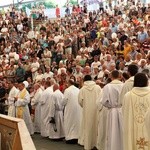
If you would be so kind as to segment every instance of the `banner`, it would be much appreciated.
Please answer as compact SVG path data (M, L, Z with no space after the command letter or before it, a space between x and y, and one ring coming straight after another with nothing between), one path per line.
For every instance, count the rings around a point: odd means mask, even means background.
M59 7L64 7L67 5L65 4L69 2L69 4L74 5L76 5L78 1L79 0L6 0L4 4L4 0L0 0L0 7L7 6L15 4L15 5L20 4L18 5L23 5L29 3L27 4L33 3L31 4L36 4L41 3L39 4L43 3L42 4L47 6L48 8L53 7L53 8L56 7L57 4Z

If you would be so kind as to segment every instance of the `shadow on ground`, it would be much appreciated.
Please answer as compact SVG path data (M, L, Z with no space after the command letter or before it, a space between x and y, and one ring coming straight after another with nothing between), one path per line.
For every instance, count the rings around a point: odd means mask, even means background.
M34 134L32 138L36 148L36 150L83 150L83 147L80 146L76 144L66 144L65 141L54 141L47 138L43 138L39 135L41 134Z

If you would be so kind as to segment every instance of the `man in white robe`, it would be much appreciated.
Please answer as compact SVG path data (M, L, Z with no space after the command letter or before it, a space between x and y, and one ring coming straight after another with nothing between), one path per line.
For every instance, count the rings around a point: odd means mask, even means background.
M122 145L123 147L122 140L122 122L121 105L119 104L120 92L123 86L123 83L119 80L120 74L117 70L115 70L111 72L111 79L112 81L103 88L102 98L100 103L103 105L102 109L100 113L99 119L98 134L97 148L100 150L122 150Z
M19 118L23 119L25 122L29 132L31 135L34 134L33 124L31 118L28 105L30 102L30 95L26 88L25 89L25 85L23 83L19 83L18 88L19 88L19 92L17 96L16 98L15 96L15 102L16 100L15 104L16 108L16 117Z
M137 72L138 74L138 66L133 64L132 64L128 66L128 73L130 77L126 82L125 82L120 95L120 102L122 105L122 101L123 99L125 94L130 91L133 87L134 77Z
M80 105L83 109L82 116L83 114L82 119L80 132L80 136L78 142L80 145L84 145L84 149L86 150L90 150L95 147L96 147L97 137L98 118L97 104L96 103L100 98L101 94L101 90L100 86L96 85L96 84L92 79L90 75L85 75L84 80L84 84L82 88L80 90L78 100Z
M64 115L64 124L65 134L65 138L67 143L77 143L77 139L79 138L80 119L81 119L81 110L82 112L80 105L78 103L78 99L79 89L74 86L74 82L73 80L69 80L69 87L65 90L64 95L63 105L65 106Z
M50 129L49 138L52 139L58 139L63 138L65 137L64 132L64 124L63 109L64 108L62 104L63 99L63 95L59 89L59 85L58 84L54 84L53 86L53 90L54 92L51 97L50 106Z
M150 148L150 126L149 128L150 122L150 85L148 88L148 79L146 75L142 73L139 73L135 75L134 82L134 86L132 90L130 91L124 96L122 110L123 108L123 127L124 131L123 138L123 146L124 150L139 150L137 149L145 150L149 150Z
M50 87L51 85L49 81L46 81L45 85L45 89L42 94L41 97L40 101L41 109L41 136L43 137L47 137L49 136L50 122L49 124L50 120L49 114L50 110L50 107L49 107L51 99L51 96L53 92L53 89Z
M10 90L8 96L8 98L6 102L8 105L8 116L15 117L16 115L15 101L15 97L16 97L19 91L14 85L14 82L13 81L9 81L8 85L9 85Z
M33 107L35 111L34 120L34 132L36 132L40 133L41 129L41 110L40 101L42 93L43 92L42 89L41 89L39 84L37 82L34 86L34 95L32 99L31 100L32 109Z

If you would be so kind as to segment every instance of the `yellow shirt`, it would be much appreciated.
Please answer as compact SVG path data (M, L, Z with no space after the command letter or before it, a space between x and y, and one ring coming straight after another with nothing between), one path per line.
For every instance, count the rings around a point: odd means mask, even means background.
M124 46L124 57L125 59L128 54L132 49L131 50L131 45L129 44L126 46Z

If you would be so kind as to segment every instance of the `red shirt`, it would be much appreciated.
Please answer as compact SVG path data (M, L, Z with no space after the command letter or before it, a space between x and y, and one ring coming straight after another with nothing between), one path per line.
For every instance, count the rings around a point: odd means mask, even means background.
M102 26L104 27L108 27L108 22L106 20L102 20Z
M56 16L59 17L60 15L60 10L57 6L56 11Z
M76 11L78 13L80 13L81 12L81 8L80 7L78 8L77 6Z

